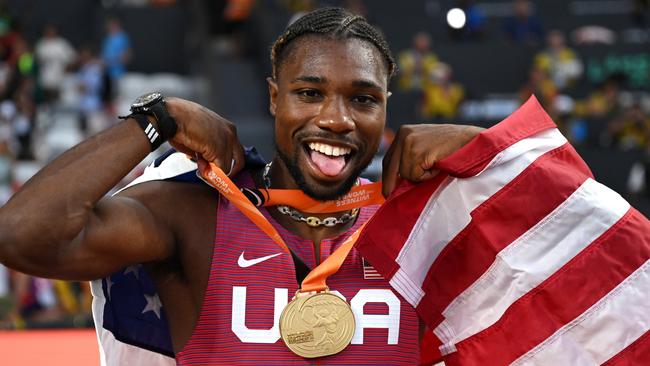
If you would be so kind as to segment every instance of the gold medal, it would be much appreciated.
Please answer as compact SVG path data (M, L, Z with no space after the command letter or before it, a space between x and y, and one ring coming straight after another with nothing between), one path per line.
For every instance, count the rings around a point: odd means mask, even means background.
M344 300L328 291L323 292L303 293L298 292L291 302L284 309L279 319L280 334L287 347L297 355L307 358L321 357L335 354L346 348L350 343L354 334L356 325L353 313L348 303Z

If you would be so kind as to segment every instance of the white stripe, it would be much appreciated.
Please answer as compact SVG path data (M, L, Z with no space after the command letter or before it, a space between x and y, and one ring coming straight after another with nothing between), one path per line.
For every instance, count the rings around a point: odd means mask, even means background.
M473 210L506 185L538 158L549 151L564 145L567 141L557 129L549 129L531 137L519 141L496 155L484 170L476 176L464 179L452 179L446 186L442 186L432 195L396 259L405 275L420 288L431 265L450 240L456 236L471 220L470 214Z
M164 159L158 167L153 166L153 163L145 168L143 174L134 180L125 187L117 191L115 195L128 188L141 183L157 180L163 180L187 173L188 172L196 171L197 167L196 163L190 160L185 153L176 152Z
M455 344L493 325L514 302L548 278L616 223L630 208L629 204L615 192L601 184L589 178L569 197L552 212L499 253L490 267L478 280L452 301L443 312L445 319L434 331L444 344Z
M144 132L145 132L145 134L149 135L149 133L152 128L152 125L153 124L149 123L146 128Z
M157 139L159 135L156 131L153 136L152 136L150 140L152 144L154 141L155 143L156 138Z
M151 139L151 138L156 132L156 130L155 129L151 129L147 134L148 138Z
M393 276L388 283L399 293L413 306L417 306L417 305L424 295L423 291L418 285L411 281L404 271L400 268Z
M580 316L557 331L545 341L515 361L512 365L547 365L551 366L560 365L597 365L603 363L622 351L650 329L650 312L647 307L650 302L650 260L643 265L619 285Z

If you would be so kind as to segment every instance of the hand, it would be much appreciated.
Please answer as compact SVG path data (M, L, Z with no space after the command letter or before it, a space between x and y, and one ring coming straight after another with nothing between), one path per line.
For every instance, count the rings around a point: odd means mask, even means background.
M227 174L232 176L241 170L245 166L244 150L238 138L235 125L209 109L193 102L177 98L166 98L166 105L171 116L175 119L178 126L176 134L169 141L171 145L179 151L216 164Z
M394 140L383 159L383 194L387 197L394 189L400 177L417 183L434 177L438 173L433 167L436 162L452 154L463 146L484 129L478 127L463 125L449 125L422 124L418 125L404 125L400 127Z

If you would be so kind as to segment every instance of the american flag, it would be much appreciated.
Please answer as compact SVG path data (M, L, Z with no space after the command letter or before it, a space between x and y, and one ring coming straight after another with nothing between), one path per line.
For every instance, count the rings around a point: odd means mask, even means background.
M588 168L533 97L510 117L482 133L460 150L437 164L441 172L435 179L416 185L404 183L367 225L357 245L360 252L418 312L441 344L440 350L447 365L637 365L650 363L650 222L615 192L595 181Z
M383 279L383 277L365 258L362 258L363 271L364 275L364 279L368 280L379 279L379 280Z

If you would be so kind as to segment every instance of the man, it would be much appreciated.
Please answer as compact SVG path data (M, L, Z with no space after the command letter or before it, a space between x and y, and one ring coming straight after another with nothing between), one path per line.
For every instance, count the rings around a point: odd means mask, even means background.
M72 45L63 37L59 35L58 29L53 25L46 25L43 31L43 35L36 43L34 52L39 66L39 81L44 91L47 102L54 102L58 101L61 85L63 81L68 67L73 64L77 56L76 52Z
M107 68L108 73L112 80L117 81L122 77L126 70L126 65L129 61L131 56L131 42L129 36L123 29L120 21L118 18L112 17L107 20L106 25L106 31L107 33L103 41L101 57Z
M136 113L121 123L69 150L38 173L0 211L0 261L15 269L40 276L79 280L94 280L141 262L154 282L167 317L177 364L258 364L262 362L289 364L310 364L390 363L410 365L418 361L418 321L413 310L382 280L364 280L362 259L354 249L328 284L351 302L357 319L357 331L351 345L338 354L314 361L292 354L278 338L277 321L280 311L299 287L294 268L306 265L311 269L326 258L377 209L313 215L323 221L332 216L337 224L313 226L295 220L307 215L289 208L290 216L272 207L263 211L294 253L289 256L210 186L157 180L135 185L108 199L103 196L159 143L161 134L178 150L198 158L200 167L212 161L243 187L299 189L317 200L332 200L349 191L378 148L385 122L389 80L394 70L394 61L381 34L362 18L337 8L315 10L294 23L279 37L272 50L273 74L268 80L271 113L275 118L276 155L266 168L246 156L232 124L210 110L188 101L168 97L163 105L156 94L140 100L131 109ZM419 126L401 129L384 162L383 188L386 195L394 188L399 177L416 181L432 178L434 162L463 146L479 129L465 126ZM142 104L157 107L156 117L143 114ZM110 283L104 290L108 299L111 295Z

